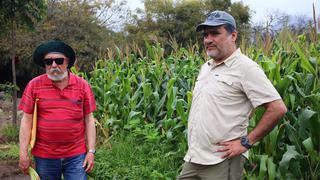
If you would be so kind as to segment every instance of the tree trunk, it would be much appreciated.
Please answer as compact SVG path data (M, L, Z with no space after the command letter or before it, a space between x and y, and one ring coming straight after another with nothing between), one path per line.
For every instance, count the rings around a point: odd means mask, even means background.
M12 69L12 81L14 86L12 96L13 105L12 108L12 120L13 126L17 126L17 91L16 86L17 88L16 81L16 75L15 58L16 54L15 53L15 34L14 23L15 21L13 17L12 21L11 38L11 51Z
M15 58L13 53L12 62L12 69L13 83L14 87L12 97L13 102L12 115L12 121L14 126L18 125L17 124L17 91L16 86L17 88L16 81L16 77L15 62Z

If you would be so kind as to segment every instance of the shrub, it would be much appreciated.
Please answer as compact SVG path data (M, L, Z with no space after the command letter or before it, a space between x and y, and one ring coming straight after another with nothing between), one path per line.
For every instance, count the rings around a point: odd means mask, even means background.
M18 142L19 140L19 129L18 127L11 124L6 124L3 128L2 132L4 137L7 142Z

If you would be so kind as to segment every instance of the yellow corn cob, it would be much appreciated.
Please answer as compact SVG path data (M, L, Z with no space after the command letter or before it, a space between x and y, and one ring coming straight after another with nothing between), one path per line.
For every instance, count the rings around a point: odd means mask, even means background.
M31 167L29 167L29 173L31 180L40 180L40 178L36 171Z
M37 121L37 101L40 99L36 99L35 101L34 110L33 117L32 128L31 132L30 145L31 150L34 146L36 138Z

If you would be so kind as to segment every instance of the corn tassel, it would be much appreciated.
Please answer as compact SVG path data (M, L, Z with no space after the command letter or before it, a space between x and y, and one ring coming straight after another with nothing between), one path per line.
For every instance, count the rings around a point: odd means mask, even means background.
M34 146L36 138L37 121L37 101L40 99L36 99L35 101L34 110L33 117L32 128L31 132L30 145L31 150Z

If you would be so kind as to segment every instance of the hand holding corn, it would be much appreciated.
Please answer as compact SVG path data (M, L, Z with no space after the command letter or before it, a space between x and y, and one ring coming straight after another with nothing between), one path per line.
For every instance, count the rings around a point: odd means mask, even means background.
M31 165L31 161L28 155L24 156L20 156L19 165L20 169L22 170L24 174L29 174L29 168Z

